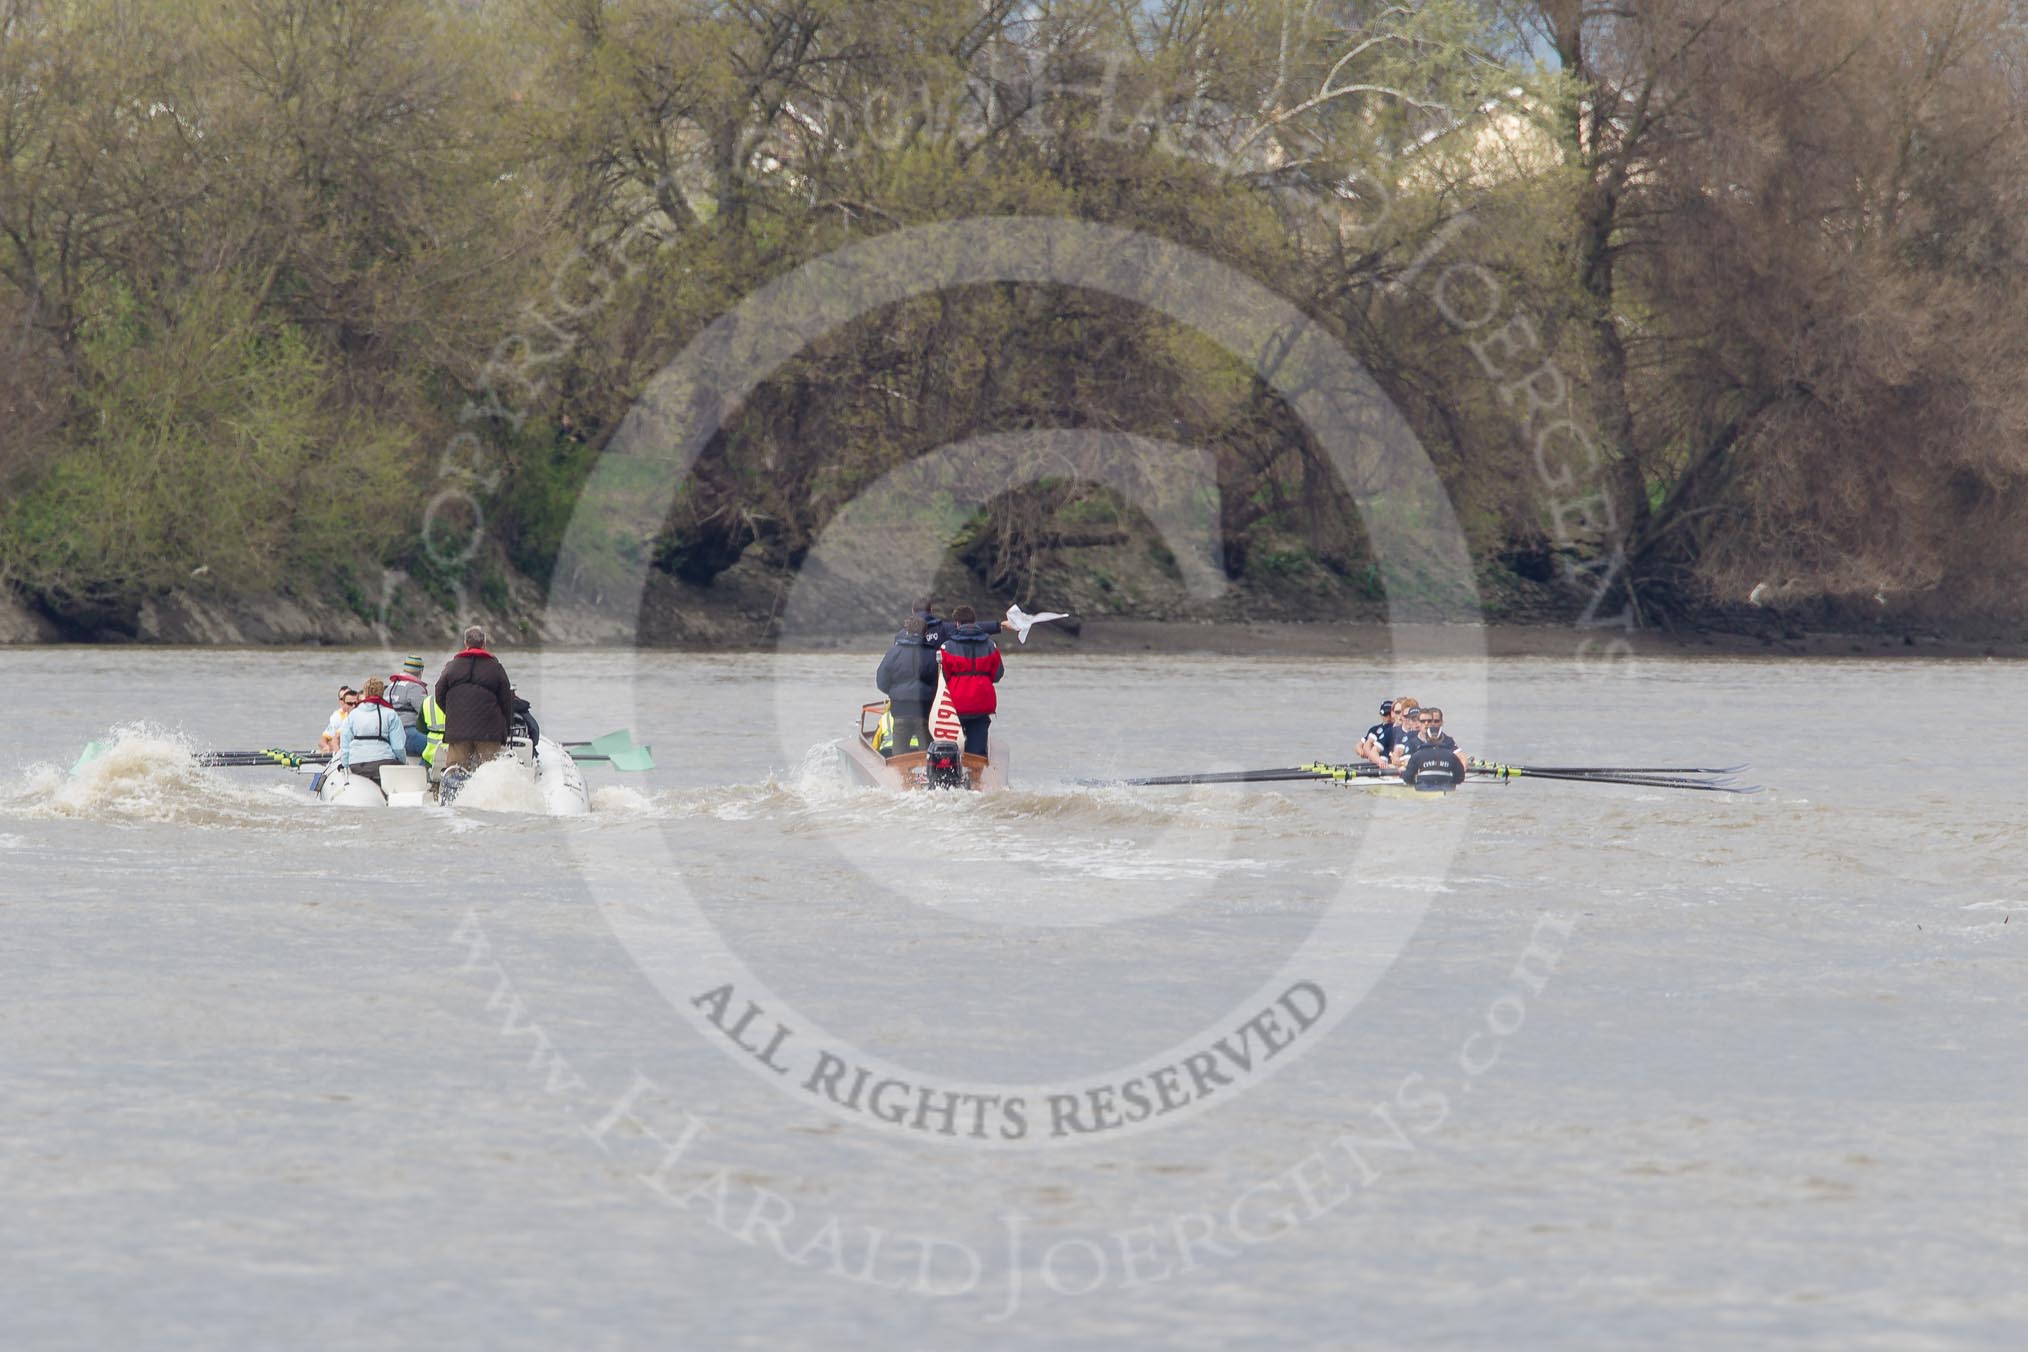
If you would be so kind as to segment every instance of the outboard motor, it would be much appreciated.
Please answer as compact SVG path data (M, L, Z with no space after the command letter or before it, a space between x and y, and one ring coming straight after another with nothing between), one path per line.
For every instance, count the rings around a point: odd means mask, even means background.
M472 772L468 766L460 765L446 769L442 772L437 788L437 797L440 804L447 806L452 804L469 779Z
M966 781L966 773L960 746L952 741L937 741L932 743L926 755L924 765L928 786L932 788L963 788Z

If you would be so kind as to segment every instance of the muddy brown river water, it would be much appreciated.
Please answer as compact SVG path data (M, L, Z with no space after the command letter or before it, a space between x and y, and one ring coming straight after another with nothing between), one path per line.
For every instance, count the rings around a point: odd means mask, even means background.
M189 749L312 743L332 687L385 666L385 654L29 648L0 651L0 985L0 1261L5 1345L645 1347L1291 1346L2016 1347L2028 1326L2028 1075L2028 850L2028 708L2018 663L1646 659L1606 671L1554 658L1406 665L1339 660L1011 655L995 735L1014 759L1008 794L901 798L853 787L836 757L879 655L720 656L553 653L515 666L550 733L579 738L630 725L660 764L638 777L593 770L594 814L563 821L488 808L351 814L318 808L287 770L196 771ZM1466 751L1517 762L1752 765L1757 797L1523 780L1403 803L1323 784L1137 790L1072 780L1343 758L1383 695L1443 702ZM79 777L64 772L92 738L115 747Z

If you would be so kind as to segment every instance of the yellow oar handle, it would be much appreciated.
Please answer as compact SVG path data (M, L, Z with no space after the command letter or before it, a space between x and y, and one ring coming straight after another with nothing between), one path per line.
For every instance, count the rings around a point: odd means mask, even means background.
M1298 770L1309 772L1339 780L1347 780L1355 778L1397 778L1397 772L1391 768L1376 767L1364 762L1352 764L1335 764L1319 762L1297 766Z

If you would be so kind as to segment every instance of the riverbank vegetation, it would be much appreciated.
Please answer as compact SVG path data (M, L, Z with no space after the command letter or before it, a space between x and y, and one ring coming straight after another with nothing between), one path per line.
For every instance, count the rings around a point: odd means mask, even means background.
M439 599L505 600L510 572L546 581L588 471L654 374L743 297L842 246L915 225L990 216L1076 217L1187 245L1286 299L1367 369L1431 454L1485 580L1526 579L1601 617L1646 625L1738 603L1971 624L2028 621L2028 294L2028 30L2003 0L1661 0L1636 6L1443 0L1396 5L1297 0L736 0L235 0L0 0L0 585L77 634L117 630L156 594L356 590L391 569ZM954 287L887 305L816 339L731 413L643 552L674 579L705 587L735 566L793 572L836 512L905 461L986 433L1060 427L1136 434L1208 456L1226 578L1269 597L1300 579L1306 608L1372 600L1377 584L1360 510L1389 510L1389 481L1346 475L1266 379L1272 352L1226 353L1186 326L1097 289L995 282ZM1145 519L1105 490L1041 464L969 525L957 547L981 585L1017 599L1096 549L1161 559Z

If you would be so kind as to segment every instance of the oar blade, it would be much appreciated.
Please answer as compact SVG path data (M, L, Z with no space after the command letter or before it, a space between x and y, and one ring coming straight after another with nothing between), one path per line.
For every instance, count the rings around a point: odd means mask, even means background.
M617 730L592 739L565 741L562 745L576 757L580 752L587 753L579 758L585 759L609 757L615 753L635 749L635 744L630 730Z
M653 770L655 766L651 748L646 746L634 746L613 751L607 758L612 769L623 772L643 772Z
M590 743L565 743L566 754L579 763L606 764L617 771L628 772L644 772L655 768L651 747L631 744L630 738L623 744L610 739L615 738L628 738L627 734L621 733Z

